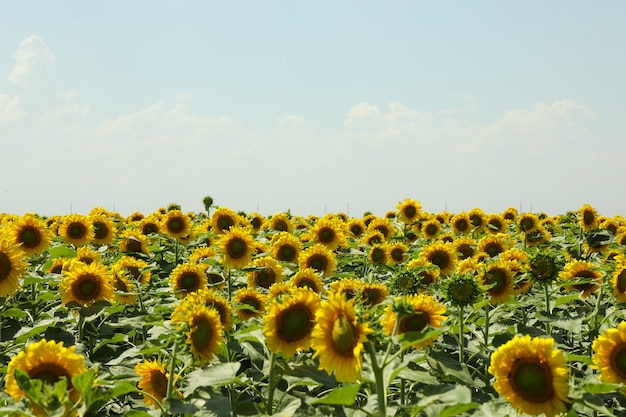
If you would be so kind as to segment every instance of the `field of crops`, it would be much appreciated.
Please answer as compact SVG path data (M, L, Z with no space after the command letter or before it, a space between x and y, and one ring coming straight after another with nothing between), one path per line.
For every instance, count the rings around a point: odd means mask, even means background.
M626 415L626 312L626 218L604 216L588 204L556 216L510 209L490 214L478 208L458 213L424 211L418 201L407 198L382 217L367 213L355 218L342 213L303 217L284 212L265 216L217 206L207 196L203 213L190 213L173 204L152 213L134 213L127 217L96 207L90 213L53 216L0 214L0 415L15 416L323 416L502 416L529 415L599 416Z

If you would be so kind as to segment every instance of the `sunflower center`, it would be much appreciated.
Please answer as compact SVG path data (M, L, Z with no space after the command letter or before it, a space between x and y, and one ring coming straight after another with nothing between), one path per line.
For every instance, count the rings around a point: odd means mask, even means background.
M276 280L276 275L275 271L271 268L265 268L256 272L255 276L256 284L264 288L269 288Z
M127 284L121 279L118 277L116 280L115 284L116 290L123 292L129 292Z
M537 362L530 362L519 360L513 365L509 378L515 392L527 401L535 403L540 403L549 400L554 395L554 388L552 384L552 374L549 367Z
M224 277L221 275L217 273L208 273L207 276L207 281L208 281L210 285L216 285L220 284L224 281Z
M577 272L574 277L575 278L591 279L595 279L595 275L593 271L587 270L583 270L578 272ZM590 282L586 283L578 284L574 285L574 288L580 291L584 291L589 290L593 288L595 284L593 282Z
M335 238L335 231L328 227L325 227L320 229L318 233L318 237L320 242L326 244L332 242Z
M281 339L287 342L293 342L301 339L309 333L312 327L312 323L310 311L303 306L298 306L298 305L289 309L282 314L279 321L278 326L279 327L278 332L280 335Z
M356 337L356 330L354 326L346 316L342 315L335 320L332 327L331 336L336 352L343 356L352 356Z
M199 277L194 273L190 273L182 276L179 280L179 285L180 289L185 290L183 291L191 292L196 290L199 283Z
M245 255L247 247L246 242L242 238L236 237L231 239L229 243L227 248L227 252L230 257L235 259L243 257Z
M474 227L478 227L482 225L483 223L483 219L481 216L477 215L474 215L470 217L470 220L472 224Z
M279 260L284 261L291 261L295 259L296 251L294 247L288 244L285 244L280 247L278 252L279 258Z
M205 350L209 345L212 339L213 333L213 329L211 324L207 319L202 318L196 322L194 327L191 333L191 340L196 350L201 351Z
M375 264L379 264L383 262L385 258L385 253L383 249L378 247L372 249L370 257L371 257L371 261Z
M94 298L98 293L99 289L99 285L98 278L90 275L82 276L75 288L77 297L84 300L90 300Z
M612 370L622 379L626 379L626 343L621 343L612 350L610 357L610 362Z
M421 271L419 274L420 280L420 284L423 286L429 286L430 284L434 283L435 279L433 274L431 272L427 271Z
M79 239L83 237L86 233L86 229L84 225L82 223L74 222L68 226L67 230L68 236L75 239Z
M306 278L305 279L301 279L296 286L300 288L305 288L303 287L309 288L318 293L318 289L316 284L313 280Z
M412 219L417 215L417 211L416 207L412 206L406 206L405 208L404 206L403 212L404 216L408 219Z
M154 224L150 223L146 223L143 227L142 229L142 233L145 235L148 235L152 233L157 233L158 231L158 227Z
M360 225L356 224L350 226L350 232L355 236L360 236L363 232L364 231L362 227Z
M526 231L530 230L534 228L534 222L533 220L528 218L525 218L520 221L520 225L522 230Z
M105 223L99 222L95 222L94 225L94 235L96 239L102 239L108 236L109 232L109 230Z
M281 219L274 221L274 229L278 231L288 231L288 227L287 223L283 220L279 220Z
M400 326L400 333L409 332L420 332L426 328L430 323L430 318L428 313L424 311L416 311L416 312L408 316L401 319Z
M442 251L437 251L431 256L430 261L431 263L437 266L441 269L444 269L449 265L450 261L448 254Z
M5 252L0 252L0 282L1 282L6 278L8 277L10 273L12 268L12 264L10 259L7 254L3 253Z
M395 262L399 262L403 260L404 255L404 251L401 249L395 248L390 251L390 256Z
M165 374L159 370L155 370L151 372L150 378L152 390L157 398L164 398L167 394L168 380Z
M220 230L227 230L232 226L235 224L230 216L223 215L218 217L217 221L217 225Z
M438 231L438 227L436 225L430 224L425 228L425 232L426 236L431 236L436 235Z
M184 223L181 218L175 217L169 220L167 224L169 230L174 233L179 233L183 231L184 229Z
M47 384L54 384L60 380L63 377L70 379L66 369L56 364L50 363L44 363L37 366L30 370L29 375L30 379L37 379Z
M485 251L489 256L493 258L499 254L503 251L503 249L500 244L496 242L488 244L485 248Z
M142 246L140 241L136 239L125 239L126 247L127 252L133 252L138 253L142 252Z
M584 224L588 226L594 223L595 219L594 213L590 211L585 211L583 215L583 220Z
M460 219L455 222L455 227L458 231L462 232L466 231L469 227L469 225L466 219Z
M141 276L141 273L138 267L134 266L126 266L125 269L132 278L136 280L139 280Z
M492 287L487 291L491 294L499 294L503 293L507 286L508 281L506 272L504 270L497 268L492 268L487 274L485 282L488 285L492 285Z
M328 260L325 256L318 254L314 254L309 258L307 267L308 266L314 269L319 272L321 272L325 271L328 265Z
M474 249L468 244L463 243L457 246L457 252L461 253L461 258L464 259L470 258L474 253Z
M21 231L19 236L19 240L25 247L32 248L36 247L41 241L40 234L36 229L32 228L26 228Z
M618 274L616 278L615 287L620 294L626 292L626 268L625 268Z
M388 236L390 232L388 228L387 227L382 225L379 225L375 227L375 230L379 231L385 237L387 237Z

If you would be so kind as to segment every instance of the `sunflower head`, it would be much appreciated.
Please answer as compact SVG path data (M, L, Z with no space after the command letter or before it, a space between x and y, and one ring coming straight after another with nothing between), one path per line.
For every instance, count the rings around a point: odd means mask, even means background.
M446 308L431 296L422 294L415 294L402 297L396 297L393 302L387 305L382 321L383 330L386 335L401 335L413 332L417 333L426 331L429 327L436 328L441 327L441 323L447 318L444 315ZM434 338L428 338L410 345L414 348L419 349L428 346L434 342Z
M580 292L582 298L586 298L600 288L602 274L597 266L592 263L592 262L580 260L572 260L566 264L562 271L558 275L558 279L563 282L563 287L567 290L574 290Z
M62 218L62 222L58 230L58 234L62 237L65 242L70 243L77 247L85 245L91 242L94 238L95 234L92 222L90 217L77 214L70 214Z
M134 369L136 374L139 376L138 388L151 395L144 395L144 402L148 405L156 408L158 407L155 399L161 402L167 395L167 391L170 375L167 369L166 363L160 360L145 360L136 364Z
M600 380L607 383L617 383L626 384L626 322L622 321L617 327L610 328L602 330L601 334L594 340L592 344L594 368L600 371Z
M186 342L189 347L194 358L202 363L212 359L214 355L218 352L223 340L223 329L219 313L216 309L202 305L197 305L187 316L187 322L186 324L188 329Z
M201 264L188 263L184 263L176 266L170 274L170 285L175 292L185 296L191 292L195 292L207 286L207 280L205 270L206 270L205 266Z
M578 214L579 218L579 223L582 228L586 233L598 227L599 223L599 217L598 213L595 208L588 204L584 204L580 209Z
M473 226L469 216L467 212L463 212L456 214L452 217L450 221L450 225L453 231L458 234L467 234L471 231Z
M247 274L248 286L253 287L260 287L268 289L275 283L282 282L284 278L282 266L273 258L269 256L254 259L249 266L253 269Z
M298 257L302 249L302 242L295 236L287 232L279 232L273 236L270 245L270 250L273 257L277 260L283 262L297 262Z
M0 297L8 297L14 294L21 286L19 280L28 266L28 262L25 260L26 254L21 250L20 246L4 236L0 232Z
M91 220L93 225L94 231L94 236L93 243L101 245L107 245L112 243L115 237L117 232L117 228L113 220L103 214L98 214L96 215L91 215Z
M13 224L9 233L25 254L29 256L41 254L50 246L53 235L44 221L32 214L27 214L22 217L17 219Z
M248 265L255 250L253 238L248 229L238 226L233 226L222 234L218 244L222 254L224 267L229 268L242 268Z
M334 253L324 245L320 244L313 244L313 245L302 251L298 259L300 269L311 268L324 276L329 276L336 269L337 263Z
M461 307L472 305L476 302L481 294L482 294L479 283L474 275L470 273L464 273L460 274L454 274L446 280L443 286L445 298L453 305Z
M244 287L238 290L233 297L234 305L236 309L236 314L243 320L247 320L252 318L261 316L265 310L265 305L267 298L263 293L253 288Z
M391 279L390 286L389 286L393 294L412 294L417 293L420 289L420 279L416 273L413 269L402 269L395 273Z
M421 208L421 203L415 200L408 198L398 204L396 208L397 208L398 217L400 221L408 224L416 222L420 217L422 206Z
M61 301L66 304L74 302L83 307L87 307L100 300L113 300L113 295L114 289L112 279L112 275L108 267L99 262L95 262L88 264L77 261L71 264L60 284L61 297Z
M509 300L514 293L514 276L511 267L512 261L507 261L499 260L497 261L493 261L488 263L479 275L483 286L485 286L490 299L491 304L501 304Z
M345 246L346 242L346 236L345 223L340 218L326 216L317 220L309 232L310 240L315 243L325 245L331 250L335 250L339 247Z
M435 241L423 247L419 256L423 258L432 264L439 267L441 275L447 276L453 272L455 268L458 259L453 246L450 244L446 244Z

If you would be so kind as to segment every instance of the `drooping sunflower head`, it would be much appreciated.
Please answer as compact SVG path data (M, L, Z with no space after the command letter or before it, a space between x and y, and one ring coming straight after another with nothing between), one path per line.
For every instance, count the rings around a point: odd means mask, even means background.
M207 281L205 270L206 270L206 266L202 264L197 264L188 262L186 263L180 264L175 267L170 274L170 285L173 291L180 295L185 296L190 293L206 287Z
M244 287L238 290L233 297L233 302L236 309L236 314L243 320L247 320L252 318L261 316L265 310L266 296L256 289Z
M287 232L280 232L275 235L276 239L272 238L270 245L270 250L273 257L277 260L283 262L297 262L298 258L302 249L302 242L295 236Z
M112 219L102 213L97 215L91 215L91 221L93 225L94 231L94 236L93 243L100 245L107 245L111 244L116 236L117 232L117 227Z
M520 412L536 416L543 414L548 417L552 417L566 411L566 404L569 390L568 379L568 369L563 352L554 348L554 340L550 338L532 338L527 335L522 337L516 336L511 340L500 346L491 356L490 365L488 369L489 373L495 376L494 387L499 394Z
M315 315L320 305L320 298L318 294L307 288L298 288L283 297L273 299L264 317L263 331L268 348L273 352L283 354L289 357L293 357L297 351L310 349L312 331L315 324Z
M20 247L27 256L37 255L43 253L50 245L53 235L44 221L32 214L27 214L19 218L12 224L9 234Z
M424 257L419 257L410 261L407 265L407 270L411 272L416 280L416 288L420 291L429 291L432 289L432 285L438 280L441 274L439 267L429 261Z
M275 259L270 256L266 256L254 259L249 266L254 269L247 273L248 287L259 287L269 289L272 284L283 281L284 277L283 268Z
M626 322L622 321L617 327L610 328L602 330L600 335L593 341L592 346L593 354L592 358L594 368L600 371L600 380L607 383L619 383L626 384Z
M206 261L210 261L218 256L218 252L214 248L206 246L202 246L194 249L189 256L189 261L196 263L202 263Z
M315 352L313 358L319 357L319 368L330 374L334 373L338 382L353 382L359 379L362 363L363 344L371 330L367 324L360 321L354 306L354 299L347 299L340 294L329 294L329 298L321 303L316 315L316 322L312 335L311 346Z
M66 243L70 243L77 247L79 246L83 246L90 243L94 238L95 234L92 222L90 217L77 214L71 214L63 217L59 226L58 233Z
M308 288L317 293L321 295L324 291L324 284L320 275L312 268L307 268L299 270L289 279L292 285L297 288Z
M425 332L429 327L436 328L441 327L441 323L446 319L445 314L446 310L445 306L441 304L434 298L429 295L421 294L414 294L401 297L396 297L393 302L387 305L382 320L382 324L384 333L389 336L394 335L402 335L411 332ZM412 344L413 348L418 349L426 347L434 342L434 338L429 338Z
M337 266L337 262L334 253L324 245L318 244L313 244L313 245L303 250L298 259L300 269L312 268L323 276L329 276L334 272Z
M31 344L12 358L8 365L5 383L5 391L18 402L25 395L15 379L15 370L25 371L31 379L41 380L45 384L54 384L63 378L67 379L70 398L74 401L78 401L79 395L74 389L71 380L74 376L79 375L87 371L84 355L75 353L75 346L64 347L63 342L48 341L44 338L39 341Z
M558 279L563 282L564 289L569 290L574 290L580 292L582 298L586 298L600 288L602 273L597 266L591 262L582 260L572 260L565 264L564 268L558 275Z
M479 274L479 277L483 286L488 287L486 291L490 297L490 303L495 305L504 303L509 300L514 293L514 276L511 267L512 261L507 261L500 260L489 262Z
M86 264L81 262L74 262L65 273L60 285L61 297L62 304L66 304L74 302L83 307L89 306L97 301L104 300L113 300L114 290L111 273L107 266L99 262L94 262L90 264Z
M0 297L9 297L15 293L20 288L20 284L19 280L29 264L26 260L26 254L21 250L20 246L0 233Z
M170 375L167 369L167 365L164 361L158 360L144 360L136 364L134 368L135 372L140 378L138 384L138 388L142 391L147 393L150 395L144 395L144 402L148 405L157 408L157 405L152 397L153 397L161 403L167 395L167 391Z
M255 250L254 242L249 230L239 226L232 226L230 229L221 235L218 245L222 253L224 267L229 268L242 268L248 265Z
M444 283L443 290L446 299L453 305L461 307L472 305L476 302L482 293L476 277L473 273L460 273L451 275Z
M450 244L441 243L436 241L437 242L430 243L424 246L421 250L419 257L425 258L430 263L439 267L441 275L447 276L454 271L458 259L454 247Z
M579 223L584 231L588 232L598 227L599 223L599 217L598 213L595 208L588 204L584 204L580 209L578 214L579 218Z
M421 203L415 200L408 198L398 204L396 208L397 208L398 217L400 221L409 224L413 223L419 220L422 208Z
M127 269L116 269L111 267L113 284L116 291L115 295L116 299L120 304L133 305L137 304L136 286L134 281L131 277Z

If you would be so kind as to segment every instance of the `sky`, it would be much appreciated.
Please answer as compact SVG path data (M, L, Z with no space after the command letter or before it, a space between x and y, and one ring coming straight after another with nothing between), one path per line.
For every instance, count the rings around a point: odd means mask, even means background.
M342 212L354 217L369 212L382 216L408 197L420 202L425 211L456 213L478 207L489 213L514 209L558 215L590 203L602 216L626 215L626 199L622 194L626 162L626 27L626 2L619 0L594 2L570 0L512 2L494 1L242 1L91 1L5 2L0 20L0 213L55 215L87 213L96 206L128 215L136 211L148 214L174 202L190 213L204 210L202 199L210 195L217 206L266 215L287 211L302 216Z

